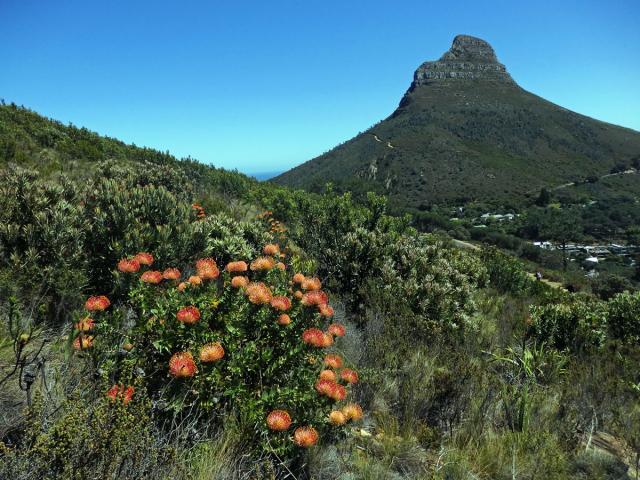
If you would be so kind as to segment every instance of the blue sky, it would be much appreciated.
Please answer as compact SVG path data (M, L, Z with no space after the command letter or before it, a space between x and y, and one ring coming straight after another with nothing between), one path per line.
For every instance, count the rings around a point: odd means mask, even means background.
M414 69L423 61L435 59L448 49L454 36L464 32L489 41L516 81L524 88L563 106L592 117L640 130L640 1L587 1L375 1L341 0L271 1L57 0L0 0L0 98L22 104L45 115L120 139L250 173L284 170L326 151L392 113L411 80Z

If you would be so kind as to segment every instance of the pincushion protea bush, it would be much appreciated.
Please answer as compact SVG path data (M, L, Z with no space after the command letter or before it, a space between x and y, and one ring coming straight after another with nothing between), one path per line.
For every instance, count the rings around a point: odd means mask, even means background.
M165 416L196 410L213 420L232 413L256 429L254 438L267 450L284 456L339 436L345 425L362 417L350 401L351 386L359 380L356 372L348 368L338 349L346 328L333 320L333 311L319 279L294 272L291 264L279 269L275 260L283 257L279 246L272 243L256 252L256 258L234 258L224 266L213 258L203 258L186 265L160 265L151 253L132 254L114 265L128 290L126 301L111 303L107 297L92 297L76 321L74 345L79 354L92 357L107 383L114 386L106 395L110 398L121 398L120 387L143 381ZM297 299L291 291L295 273L295 283L304 278L304 295ZM139 268L126 268L134 258Z

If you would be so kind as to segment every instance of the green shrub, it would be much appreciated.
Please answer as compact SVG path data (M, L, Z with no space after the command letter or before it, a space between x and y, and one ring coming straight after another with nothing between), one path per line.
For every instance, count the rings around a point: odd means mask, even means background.
M99 373L114 384L130 384L135 378L143 380L166 415L181 415L187 412L201 412L215 424L225 415L236 416L243 425L253 425L253 442L267 451L286 456L299 455L289 434L296 428L295 439L299 444L298 429L309 425L328 440L340 434L340 429L328 422L329 410L342 408L347 415L347 388L352 380L350 369L334 367L336 379L315 384L323 367L323 348L340 341L341 326L334 324L324 333L321 329L333 314L325 293L319 290L319 282L309 280L301 286L308 291L299 299L290 299L290 277L284 264L277 264L281 254L267 250L276 245L265 246L265 255L255 260L248 271L245 263L237 275L229 264L220 276L217 264L211 259L198 260L195 270L185 265L184 272L188 282L179 282L180 272L176 270L157 271L143 268L143 274L125 273L126 269L137 270L141 263L149 263L148 253L120 263L119 280L128 293L127 300L100 311L109 301L93 298L86 306L93 318L80 320L76 326L75 348L93 360ZM267 421L269 413L277 410L285 410L290 418L281 432ZM322 385L325 389L322 395L317 391ZM94 308L92 302L105 303Z
M560 350L567 349L576 352L602 347L607 337L607 310L602 302L595 300L576 296L563 303L553 304L542 306L532 306L530 311L531 317L531 323L529 333L539 341L547 343Z
M633 293L625 292L615 296L607 303L608 313L608 320L609 330L611 337L633 345L640 343L640 292Z

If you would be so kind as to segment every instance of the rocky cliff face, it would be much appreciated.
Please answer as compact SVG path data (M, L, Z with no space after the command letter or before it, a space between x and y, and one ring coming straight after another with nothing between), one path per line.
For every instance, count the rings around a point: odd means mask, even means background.
M435 81L447 79L464 79L497 81L514 83L511 77L507 72L505 66L499 63L492 47L485 40L465 35L459 35L454 38L452 46L439 60L425 62L415 72L412 88Z

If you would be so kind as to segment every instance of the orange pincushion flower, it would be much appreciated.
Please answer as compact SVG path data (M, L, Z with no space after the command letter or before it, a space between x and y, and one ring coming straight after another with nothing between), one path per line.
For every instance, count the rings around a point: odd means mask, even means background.
M178 321L187 324L193 324L199 321L201 317L199 309L194 306L188 306L179 310L176 316Z
M135 254L134 260L137 261L140 265L144 265L148 266L152 265L154 261L154 257L150 254L145 252L141 252L136 255Z
M301 303L306 306L315 306L328 303L328 297L326 293L320 290L313 290L315 291L310 291L304 294L301 299Z
M326 304L322 304L318 305L318 310L321 315L327 318L333 317L334 313L334 309L330 305L325 303Z
M342 408L342 412L346 418L355 421L360 420L363 416L363 411L359 404L351 403Z
M288 297L284 296L274 296L271 300L271 306L277 310L284 311L288 311L291 307L291 301Z
M326 348L332 345L334 341L332 335L328 333L323 333L323 336L322 347Z
M159 284L163 279L163 275L161 272L157 271L151 271L151 270L143 273L140 278L141 281L146 283L153 284Z
M286 431L290 426L292 422L291 418L288 412L284 410L273 410L267 415L266 421L268 428L275 431Z
M201 279L203 278L197 275L193 275L188 278L188 283L192 285L201 285L203 280Z
M275 267L275 262L273 258L269 257L260 257L251 262L250 269L253 271L266 270L270 270Z
M93 330L95 323L93 319L87 316L82 319L74 325L75 329L76 329L82 332L87 332Z
M333 323L328 328L328 332L335 336L342 337L345 335L346 331L345 327L341 324Z
M120 390L120 387L117 385L115 384L107 391L106 396L112 400L115 400Z
M179 279L181 275L180 271L176 268L169 268L165 269L162 275L164 279L169 280L177 280Z
M169 373L176 378L193 377L197 372L197 368L192 355L190 352L180 352L173 354L169 362Z
M276 244L267 244L263 249L263 254L273 256L279 254L280 249L278 245Z
M301 284L305 281L305 276L301 273L296 273L293 277L293 279L292 279L294 283Z
M328 396L334 400L337 401L341 401L345 399L347 395L347 391L345 387L343 385L337 384L336 384L334 389L333 390Z
M359 379L357 372L353 370L348 368L344 368L340 373L341 378L348 383L353 384L357 383Z
M320 280L316 277L312 278L305 278L303 282L302 280L301 286L303 290L310 291L320 290L322 285Z
M267 304L271 302L272 296L272 292L264 283L260 282L251 282L246 288L245 292L248 297L250 302L256 304Z
M247 263L243 261L232 261L234 262L229 262L226 267L226 270L231 273L246 272L248 269Z
M330 412L329 417L329 422L337 427L346 423L347 419L343 412L341 411L335 410Z
M182 292L191 284L188 282L182 282L177 286L178 291Z
M231 282L231 286L235 288L242 288L246 287L249 283L249 281L248 277L244 276L237 276L232 278Z
M321 371L319 375L319 379L324 380L326 380L334 382L336 381L336 374L332 370L326 369Z
M325 356L324 360L324 364L329 367L332 368L337 369L342 367L343 363L342 358L338 355L334 354L330 354Z
M200 360L204 363L208 363L215 362L223 358L225 354L224 348L222 346L219 342L215 342L203 346L200 352Z
M332 397L333 394L338 385L335 381L320 379L315 383L314 387L319 394L327 396Z
M316 328L309 328L302 333L302 338L303 342L311 345L317 347L324 347L324 332Z
M103 311L110 306L111 302L106 296L102 295L103 296L93 296L89 297L85 303L85 308L89 311Z
M301 300L303 298L303 294L300 290L296 290L294 293L294 297L299 300Z
M215 261L211 258L206 258L200 259L196 262L196 268L198 276L205 280L209 280L216 279L219 275L219 270Z
M318 440L318 433L313 427L309 426L305 426L303 427L299 427L295 430L294 435L294 441L297 445L301 447L306 448L310 447L316 444Z
M118 263L117 267L120 272L127 273L134 273L140 270L140 264L136 259L132 259L122 258Z
M110 399L114 401L118 398L120 398L125 406L127 404L132 400L135 390L133 386L129 386L125 389L124 385L120 384L120 385L115 384L107 391L106 396Z
M280 262L277 262L275 266L276 268L282 271L285 271L286 269L286 265L284 263Z
M91 348L93 345L93 336L89 336L83 335L82 334L75 338L75 339L73 343L73 348L76 350L83 350Z
M278 324L284 326L289 325L291 322L291 318L286 314L282 314L278 317L277 322Z

